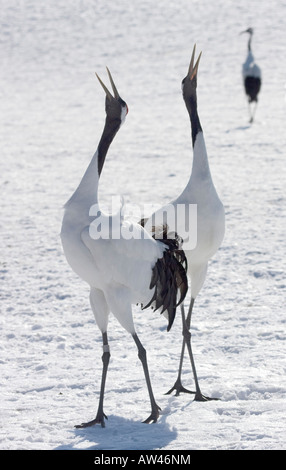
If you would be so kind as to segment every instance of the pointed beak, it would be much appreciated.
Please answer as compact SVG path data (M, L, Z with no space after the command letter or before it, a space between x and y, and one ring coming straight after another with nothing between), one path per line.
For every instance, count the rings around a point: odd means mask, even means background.
M113 90L114 95L113 97L111 93L108 89L104 84L96 72L96 75L105 92L107 97L109 100L118 99L120 98L120 96L118 92L114 82L111 74L108 68L106 66L109 77L110 82Z
M196 62L194 66L195 51L196 49L196 45L195 43L193 50L193 51L189 68L188 73L190 80L192 80L197 74L199 64L202 53L201 51Z
M253 28L249 28L239 33L239 35L246 33L249 33L251 36L253 33Z

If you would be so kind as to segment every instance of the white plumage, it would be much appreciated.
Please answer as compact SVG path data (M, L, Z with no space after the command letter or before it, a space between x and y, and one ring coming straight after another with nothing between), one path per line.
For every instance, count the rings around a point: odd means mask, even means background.
M67 261L77 274L92 287L96 287L107 293L115 284L120 284L128 290L128 296L130 303L139 302L143 304L150 300L152 292L149 287L153 267L158 259L162 257L167 245L157 242L139 225L121 219L120 228L122 234L122 228L134 233L134 238L125 240L122 236L118 239L102 238L95 239L91 237L92 229L92 223L91 218L77 217L69 204L65 209L61 236ZM112 218L117 223L119 215L109 215L99 212L98 217L102 226L112 227ZM134 333L134 327L131 315L128 324L124 313L125 327L129 333ZM121 323L120 317L115 310L114 314Z
M166 220L166 214L173 207L177 212L180 205L185 205L185 217L178 216L174 226L170 225L170 229L175 231L184 238L183 246L188 263L188 275L190 279L191 302L186 320L182 303L183 334L184 336L178 378L174 386L168 393L176 389L177 396L181 391L188 392L181 384L181 374L185 345L186 344L188 348L196 385L195 400L200 401L210 399L201 394L191 348L190 331L191 316L194 302L204 283L206 276L209 261L216 252L221 244L224 236L225 224L224 208L219 198L213 182L210 170L204 137L197 111L197 98L196 94L197 82L197 73L200 57L194 66L195 46L194 47L188 73L182 84L183 97L191 120L193 151L193 161L191 175L187 184L180 196L151 216L149 220L145 222L145 227L149 230L153 220L160 221L160 216ZM189 241L187 236L182 234L192 233L194 220L188 220L188 208L189 204L195 204L197 208L197 237L196 246L189 251L186 245Z
M121 324L132 336L137 346L139 357L143 366L151 404L151 414L145 422L157 421L160 409L155 401L149 375L145 351L135 331L132 314L132 304L139 303L143 306L151 304L168 318L170 328L174 320L177 304L183 300L187 291L187 281L183 251L179 247L177 239L156 241L142 226L125 220L121 213L111 215L102 213L98 205L98 191L99 179L108 149L125 118L128 111L126 103L120 98L110 73L107 68L113 90L114 97L99 79L106 93L106 119L103 133L96 151L78 187L65 206L61 235L64 252L68 262L72 268L90 287L90 303L98 326L101 331L103 340L103 367L100 397L96 419L78 426L84 427L99 423L104 426L106 417L103 411L103 403L105 383L110 354L107 335L108 318L111 311ZM106 230L119 223L120 237L116 239L112 238L112 233L107 237ZM103 228L103 232L96 236L98 227ZM126 235L131 233L133 238L124 237L124 230ZM180 292L181 298L177 298Z

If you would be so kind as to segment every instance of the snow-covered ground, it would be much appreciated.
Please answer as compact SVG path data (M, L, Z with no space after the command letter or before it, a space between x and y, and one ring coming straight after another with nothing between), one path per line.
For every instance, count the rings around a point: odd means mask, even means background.
M0 95L1 131L0 135L1 239L0 277L1 307L1 385L0 404L1 410L0 449L177 449L284 449L286 444L285 399L285 234L286 4L280 0L227 1L193 0L136 0L132 1L88 0L62 1L12 0L1 2L0 55L1 60ZM208 403L195 403L190 395L172 396L164 394L173 384L176 377L181 345L181 322L179 314L170 332L166 333L166 320L158 314L133 307L138 334L147 351L153 390L163 413L157 424L147 425L141 423L151 412L143 373L134 342L111 315L109 333L111 356L105 396L105 411L109 418L106 428L75 429L74 425L93 418L97 408L102 364L101 336L89 307L88 288L69 268L62 251L59 235L64 204L77 185L97 145L104 123L104 94L95 76L95 70L107 84L105 65L110 68L120 93L128 104L129 114L108 155L101 180L100 193L103 203L117 193L136 203L163 203L178 195L187 182L191 168L192 155L189 119L181 95L181 80L186 74L194 42L203 53L198 76L199 112L205 136L213 178L226 210L226 235L222 246L210 265L207 280L196 302L193 323L193 344L202 392L222 400ZM263 83L255 123L249 126L247 105L242 86L241 67L247 52L247 36L238 34L249 26L254 27L253 52L263 74ZM193 388L190 366L186 358L183 377L185 386Z

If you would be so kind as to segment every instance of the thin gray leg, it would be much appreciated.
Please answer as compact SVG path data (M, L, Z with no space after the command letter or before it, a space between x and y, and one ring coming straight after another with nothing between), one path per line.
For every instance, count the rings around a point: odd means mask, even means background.
M157 422L159 415L160 407L157 405L154 397L150 379L147 362L146 351L139 339L136 333L132 336L135 342L138 349L138 356L142 364L145 376L147 386L150 399L151 407L151 414L144 422L144 423Z
M194 299L192 299L191 302L187 318L183 322L183 334L184 340L186 343L189 355L193 373L195 384L196 389L194 401L203 401L220 400L217 398L211 398L206 396L202 394L200 388L197 375L194 359L191 344L191 334L190 330L191 324L191 318L193 309Z
M99 404L97 414L95 419L91 421L74 426L77 428L83 428L92 426L96 424L101 424L101 427L105 427L105 419L109 419L106 416L103 411L103 406L105 386L108 367L110 358L110 354L108 342L107 333L106 332L102 334L103 342L103 351L102 360L103 364L101 384Z
M218 398L211 398L203 395L201 392L197 375L195 363L192 350L191 341L191 334L190 330L191 324L191 320L195 298L191 298L190 304L187 317L185 317L185 313L183 308L181 307L182 320L183 332L183 340L178 375L178 377L174 385L167 393L171 393L172 391L176 390L176 397L182 392L187 393L191 393L195 394L194 401L203 401L218 400ZM186 389L182 386L181 380L181 376L183 360L185 349L185 345L187 348L190 360L194 378L196 390L195 392L190 391Z
M183 387L181 380L181 376L184 357L186 343L185 338L183 338L182 345L180 360L179 366L178 375L177 379L174 385L166 394L170 394L174 391L176 391L175 396L179 396L181 392L182 393L186 393L195 394L196 392L191 391ZM185 305L181 304L182 325L184 325L187 320L185 318L185 313L184 306ZM191 299L191 302L189 310L193 308L194 299Z

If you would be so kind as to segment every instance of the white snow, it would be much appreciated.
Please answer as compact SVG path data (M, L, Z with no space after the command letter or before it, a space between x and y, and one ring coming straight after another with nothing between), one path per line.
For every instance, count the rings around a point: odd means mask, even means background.
M227 1L152 0L128 1L92 0L62 1L12 0L1 3L0 54L1 61L0 94L1 131L0 135L1 239L0 277L1 305L0 327L1 406L0 449L146 449L178 450L209 449L285 449L285 162L286 4L279 0ZM107 84L105 65L109 67L122 98L128 103L129 113L108 154L101 179L100 194L103 202L120 193L128 201L143 204L165 203L180 194L190 175L192 158L190 123L181 94L181 81L187 73L194 42L202 54L198 78L199 113L205 136L213 179L226 209L226 235L222 246L210 265L206 282L195 304L193 323L193 345L202 392L222 400L197 404L191 395L172 396L164 394L176 380L182 338L180 312L168 334L166 319L155 312L134 307L134 317L138 335L147 351L154 394L163 412L157 424L147 425L141 423L151 412L143 373L134 342L111 315L109 331L111 359L108 373L104 409L109 418L106 428L75 429L74 425L94 418L97 409L102 363L101 336L89 307L88 288L70 269L63 254L59 236L64 204L77 186L96 148L104 123L104 93L95 76L96 71ZM249 26L254 27L253 52L257 63L262 69L263 81L255 122L248 125L248 112L241 79L241 67L247 55L247 38L238 34ZM184 363L184 386L192 388L193 382L188 358Z

